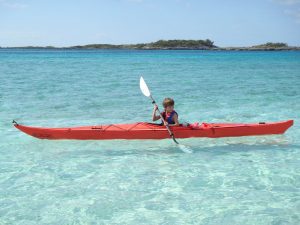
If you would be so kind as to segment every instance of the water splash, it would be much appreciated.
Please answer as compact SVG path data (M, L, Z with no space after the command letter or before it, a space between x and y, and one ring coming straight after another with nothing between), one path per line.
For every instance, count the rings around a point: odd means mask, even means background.
M182 144L178 144L178 147L185 153L189 153L189 154L193 153L193 150L187 146L186 146Z

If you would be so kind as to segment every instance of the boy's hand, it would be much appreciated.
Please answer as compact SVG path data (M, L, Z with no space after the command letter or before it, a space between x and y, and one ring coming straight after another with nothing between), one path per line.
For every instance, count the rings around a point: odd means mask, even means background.
M154 111L157 111L158 110L158 106L156 105L154 105Z
M167 126L168 126L168 122L164 121L164 125Z

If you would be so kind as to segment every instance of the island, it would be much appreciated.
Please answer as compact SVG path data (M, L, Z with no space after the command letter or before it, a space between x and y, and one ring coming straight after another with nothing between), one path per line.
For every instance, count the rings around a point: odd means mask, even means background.
M283 51L296 50L300 50L300 47L296 46L289 46L285 43L277 42L279 43L268 42L267 43L258 45L256 45L249 47L232 47L218 48L218 50L241 51Z
M125 44L121 45L107 44L95 44L81 45L66 47L42 46L36 46L14 47L1 47L7 49L52 49L54 50L59 49L84 50L103 49L107 49L144 50L203 50L226 51L281 51L300 50L300 47L296 46L289 46L288 44L279 42L278 43L268 42L264 44L256 45L248 47L219 47L214 44L214 42L209 39L201 40L180 40L177 39L173 40L160 40L155 42L134 44Z

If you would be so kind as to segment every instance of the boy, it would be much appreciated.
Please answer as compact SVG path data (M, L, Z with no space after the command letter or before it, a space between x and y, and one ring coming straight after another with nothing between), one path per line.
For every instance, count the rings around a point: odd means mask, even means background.
M178 116L177 112L174 109L174 100L170 98L165 98L163 102L164 111L162 114L163 119L164 117L165 123L164 125L174 126L178 126L179 125ZM155 121L159 120L160 118L160 116L155 114L158 108L157 104L156 106L155 104L152 115L152 120Z

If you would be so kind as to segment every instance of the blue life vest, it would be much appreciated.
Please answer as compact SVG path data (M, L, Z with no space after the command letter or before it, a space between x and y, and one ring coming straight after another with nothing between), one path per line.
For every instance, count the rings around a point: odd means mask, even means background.
M173 121L173 117L175 114L178 115L176 111L174 110L167 116L166 112L163 112L162 115L165 121L169 123L167 124L175 124L174 119Z

